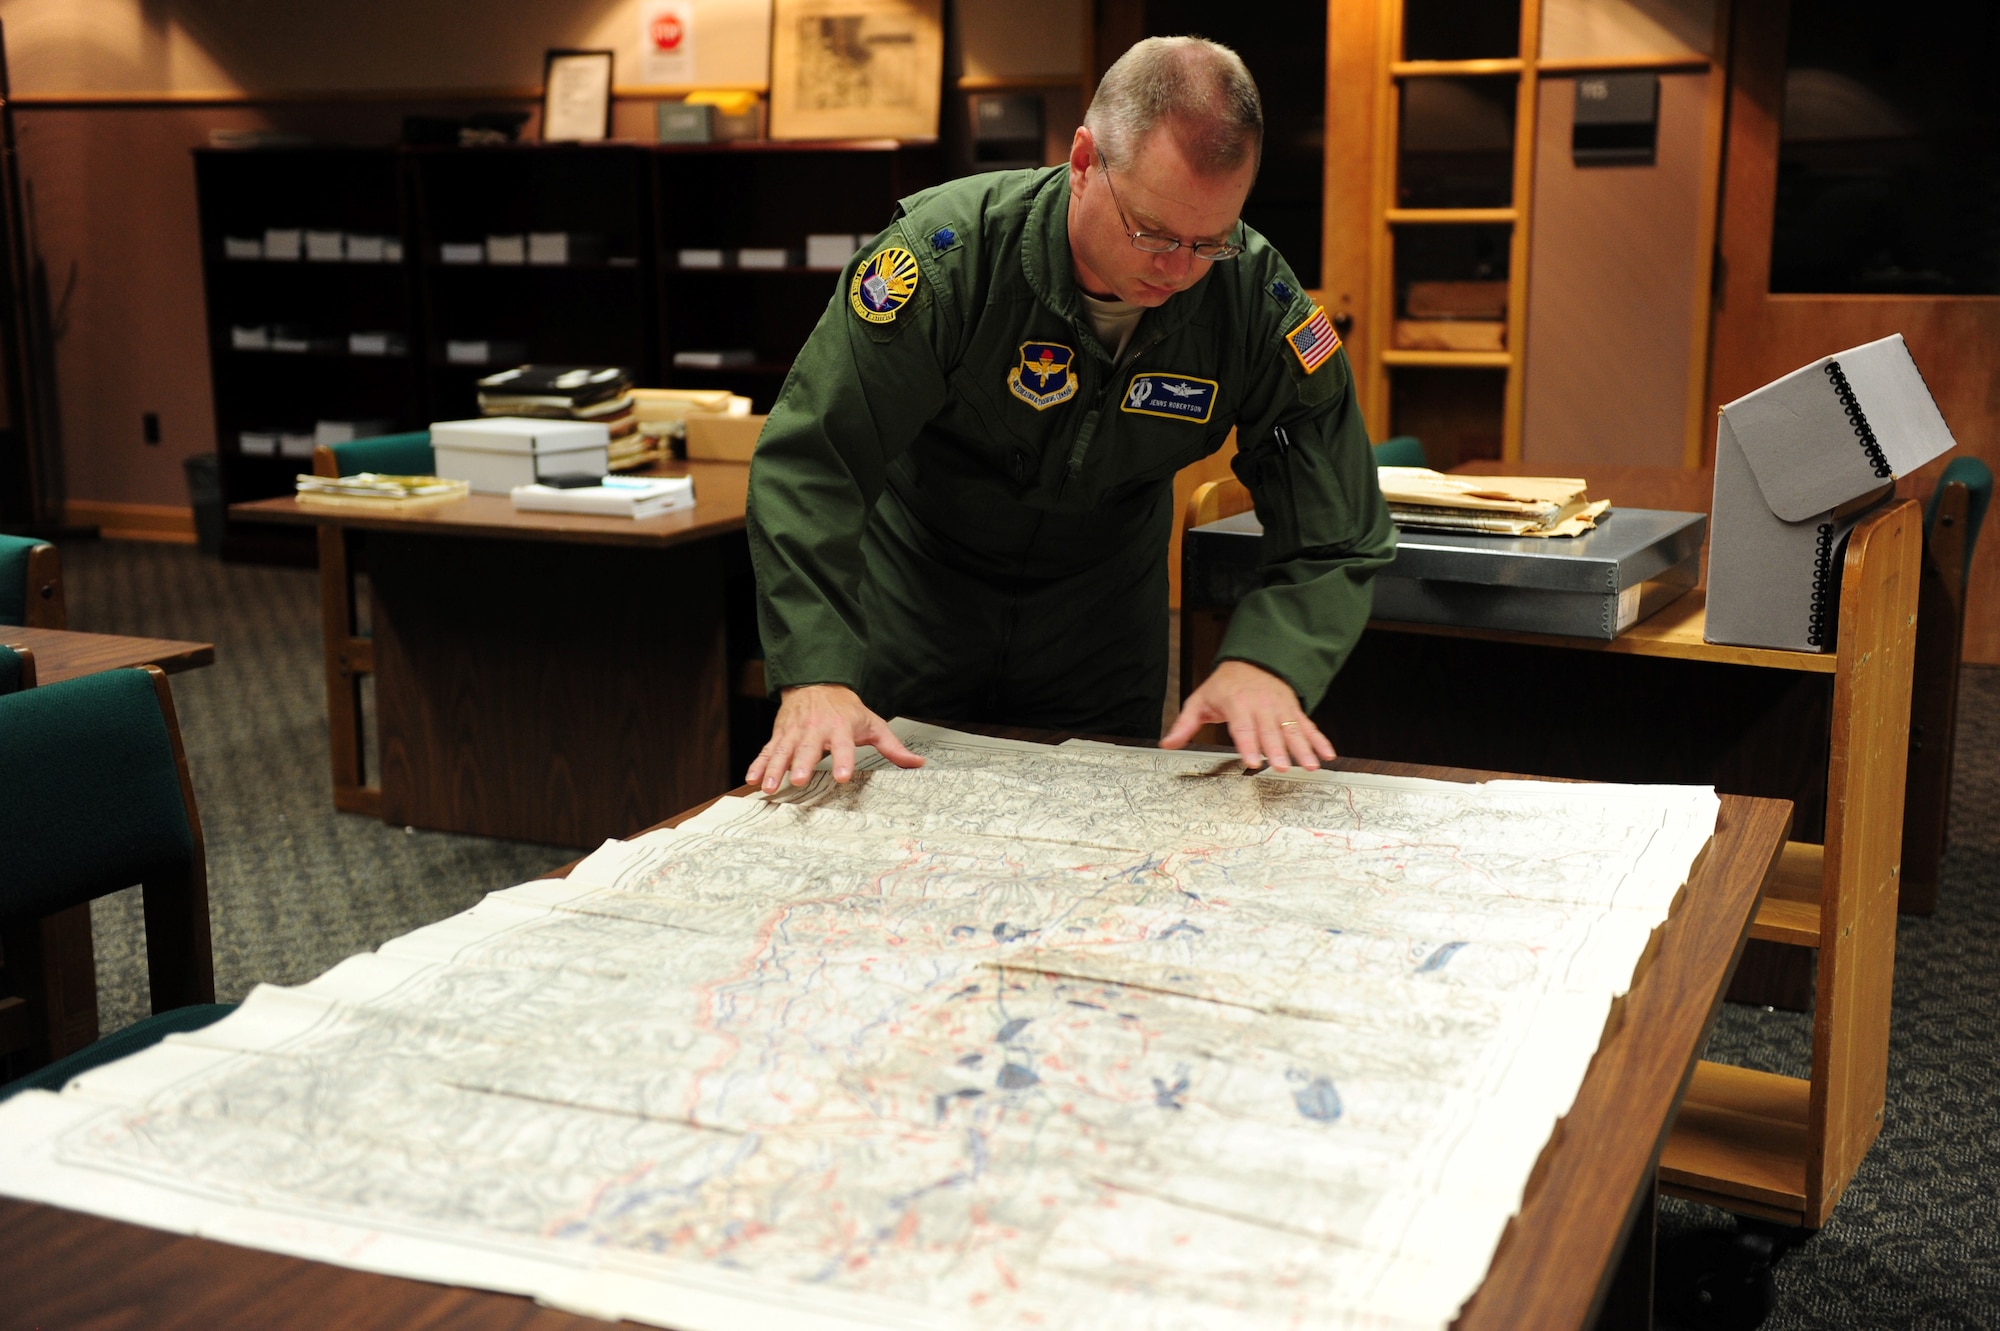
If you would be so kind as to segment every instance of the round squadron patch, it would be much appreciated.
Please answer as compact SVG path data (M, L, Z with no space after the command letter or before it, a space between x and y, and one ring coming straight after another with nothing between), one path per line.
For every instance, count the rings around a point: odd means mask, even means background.
M850 288L850 302L857 315L869 323L887 323L894 320L898 311L915 295L919 280L918 263L909 251L899 247L889 247L880 251L863 263L856 273Z

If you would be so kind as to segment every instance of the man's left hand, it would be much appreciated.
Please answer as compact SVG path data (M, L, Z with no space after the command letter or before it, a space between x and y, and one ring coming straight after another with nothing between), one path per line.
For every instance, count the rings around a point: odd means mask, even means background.
M1307 770L1317 770L1322 762L1336 757L1334 747L1304 712L1290 685L1270 672L1241 660L1223 661L1183 704L1174 724L1159 744L1164 749L1178 749L1188 744L1200 725L1223 722L1246 768L1257 769L1267 762L1276 771L1287 771L1293 761Z

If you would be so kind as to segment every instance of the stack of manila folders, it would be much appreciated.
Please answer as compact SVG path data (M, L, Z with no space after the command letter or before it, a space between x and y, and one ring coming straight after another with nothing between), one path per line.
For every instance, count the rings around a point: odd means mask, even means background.
M606 516L645 518L695 506L692 477L634 477L606 476L593 483L575 484L580 478L563 478L564 484L539 483L517 486L510 491L514 507L518 510L568 512Z
M303 506L333 509L407 511L465 498L469 490L467 481L430 476L391 475L363 472L341 477L326 477L304 474L296 474L296 499Z
M1526 537L1575 536L1594 528L1596 519L1611 508L1608 500L1590 501L1586 481L1579 478L1454 475L1423 468L1385 466L1377 469L1379 483L1393 519L1399 528Z

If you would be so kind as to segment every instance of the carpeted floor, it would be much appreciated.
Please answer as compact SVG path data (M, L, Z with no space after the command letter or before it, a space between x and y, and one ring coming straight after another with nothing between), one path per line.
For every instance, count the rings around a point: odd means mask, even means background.
M187 547L86 541L62 547L70 628L214 642L216 664L171 677L206 842L218 1001L238 1001L258 982L300 983L358 952L471 906L487 891L527 880L576 856L577 851L388 827L377 819L333 812L315 573L310 570L224 565ZM147 1014L143 924L136 890L101 899L92 909L98 954L101 1028L107 1033Z
M348 956L472 905L484 892L525 880L574 856L574 851L388 828L377 820L332 812L314 577L310 571L221 565L182 547L80 542L63 548L72 628L197 639L216 643L216 665L174 677L174 690L207 839L218 998L239 1000L255 982L300 983ZM1888 1107L1882 1134L1826 1229L1790 1250L1776 1269L1780 1303L1767 1328L2000 1328L2000 981L2000 767L2000 668L1967 667L1963 683L1950 846L1937 915L1903 921L1898 941ZM113 1030L146 1013L142 927L134 892L96 905L102 1027ZM1797 1076L1810 1066L1811 1017L1728 1005L1711 1042L1710 1056ZM1734 1225L1727 1214L1669 1200L1662 1205L1662 1240Z

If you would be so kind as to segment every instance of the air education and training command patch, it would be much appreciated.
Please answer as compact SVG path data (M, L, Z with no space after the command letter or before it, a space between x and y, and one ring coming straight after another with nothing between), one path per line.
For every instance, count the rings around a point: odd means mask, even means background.
M1140 372L1130 380L1120 409L1128 413L1152 415L1199 424L1207 423L1212 415L1219 386L1216 381L1175 374Z
M1071 347L1051 342L1030 341L1020 344L1020 363L1009 370L1007 381L1010 393L1040 411L1066 401L1075 395L1078 385L1072 369L1075 352Z
M917 261L908 250L898 247L888 247L876 253L857 270L850 288L850 302L857 315L867 322L879 324L892 322L901 308L912 298L918 288L919 274Z
M1311 375L1340 347L1341 341L1322 307L1315 305L1310 317L1286 335L1286 340L1296 355L1306 374Z

